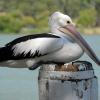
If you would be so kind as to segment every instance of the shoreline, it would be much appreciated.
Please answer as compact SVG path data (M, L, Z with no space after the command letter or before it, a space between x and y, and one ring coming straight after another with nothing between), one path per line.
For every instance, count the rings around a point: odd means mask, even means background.
M16 33L7 32L9 33L4 32L0 32L0 35L19 35L23 34L21 35L26 34L24 35L33 34L37 34L47 32L45 33L50 32L48 28L44 28L39 30L37 28L35 29L31 29L31 33L29 29L27 30L29 31L25 31ZM79 30L78 31L84 35L100 35L100 27L93 27L89 28L80 27L76 28Z
M90 35L96 35L94 34L100 35L100 27L93 27L89 28L79 28L79 31L83 33L81 34Z

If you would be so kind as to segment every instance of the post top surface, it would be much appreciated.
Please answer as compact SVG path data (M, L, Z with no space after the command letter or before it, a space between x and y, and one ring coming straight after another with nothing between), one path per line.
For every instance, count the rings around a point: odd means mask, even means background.
M40 69L40 70L47 71L61 71L72 72L85 71L89 70L93 70L92 64L90 62L84 61L77 61L63 65L59 66L59 65L56 66L52 64L50 65L43 65Z
M63 65L60 69L59 67L57 68L53 65L46 65L42 66L42 67L39 72L41 72L39 74L41 75L38 75L42 78L48 78L52 79L56 80L54 79L61 80L70 80L71 79L72 80L77 79L78 80L85 79L89 79L94 77L95 75L94 76L94 71L91 63L90 63L86 61L78 61L71 63L67 65Z

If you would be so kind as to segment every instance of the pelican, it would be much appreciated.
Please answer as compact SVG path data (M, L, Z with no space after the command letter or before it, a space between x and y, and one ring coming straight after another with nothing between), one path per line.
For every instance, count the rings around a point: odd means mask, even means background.
M33 70L43 64L52 64L63 65L63 64L72 62L78 59L82 56L84 52L97 64L100 65L100 61L97 57L96 55L88 44L83 38L80 34L76 29L74 24L69 16L64 14L60 12L54 12L50 17L49 19L49 23L51 32L49 33L37 34L33 35L29 35L21 37L18 38L8 43L3 47L0 48L0 66L4 67L19 68L28 68L31 70Z

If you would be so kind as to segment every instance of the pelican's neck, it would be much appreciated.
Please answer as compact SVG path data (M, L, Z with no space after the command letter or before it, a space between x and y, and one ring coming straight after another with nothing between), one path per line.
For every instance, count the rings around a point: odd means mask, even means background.
M58 36L63 37L69 40L74 42L74 40L66 34L65 34L61 32L56 28L52 27L54 28L51 28L51 33Z
M61 32L56 28L52 27L54 28L51 28L51 33L59 36L67 36L65 34Z

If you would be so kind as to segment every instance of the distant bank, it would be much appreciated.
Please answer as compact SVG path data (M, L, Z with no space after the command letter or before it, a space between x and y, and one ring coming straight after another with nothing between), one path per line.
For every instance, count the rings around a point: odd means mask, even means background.
M93 27L89 28L79 28L80 32L82 32L84 34L89 35L100 34L100 27Z
M0 34L3 35L1 34L9 35L7 34L18 35L22 35L20 34L24 35L23 34L27 35L28 34L32 34L45 33L50 32L49 28L42 28L38 29L40 28L30 29L27 28L23 30L18 32L2 32L1 30ZM86 28L80 27L78 28L76 29L78 29L80 33L87 35L96 35L94 34L100 35L100 27L86 27L88 28L84 27Z

